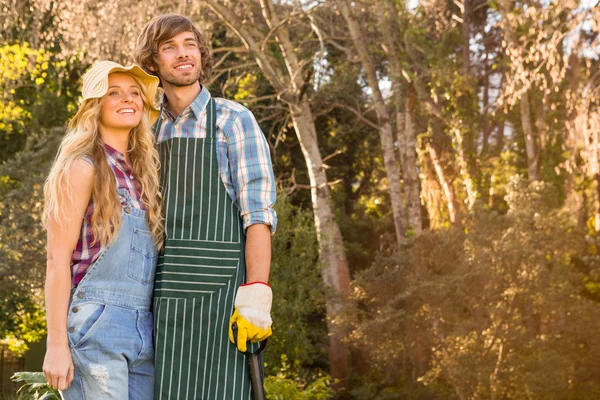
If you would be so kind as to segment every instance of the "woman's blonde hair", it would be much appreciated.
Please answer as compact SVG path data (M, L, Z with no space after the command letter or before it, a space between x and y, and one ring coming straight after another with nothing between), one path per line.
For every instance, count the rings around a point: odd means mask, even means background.
M121 204L117 194L116 178L107 161L104 145L100 137L99 124L103 100L99 98L92 98L84 101L74 118L69 122L68 131L62 141L57 155L44 186L45 206L43 216L43 223L47 227L50 220L56 221L59 225L69 220L68 207L73 201L72 192L69 182L70 171L74 161L80 158L89 157L93 160L95 178L92 193L94 208L91 223L94 243L100 242L102 246L112 242L121 225ZM140 88L144 105L144 111L140 123L130 131L127 151L132 170L141 187L141 200L147 207L146 219L158 247L162 247L164 232L158 174L159 164L158 153L154 146L148 110L151 104L147 97L145 87L134 75L126 73L134 79Z

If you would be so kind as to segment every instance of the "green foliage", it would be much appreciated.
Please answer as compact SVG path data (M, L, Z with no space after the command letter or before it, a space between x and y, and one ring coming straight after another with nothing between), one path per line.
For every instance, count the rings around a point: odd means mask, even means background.
M26 343L38 341L45 332L42 291L45 263L45 234L41 222L43 195L42 191L47 172L54 158L63 130L57 128L49 133L42 134L31 149L20 152L13 158L0 166L0 177L6 177L0 181L0 338L5 338L13 351L21 352L27 350Z
M413 385L416 393L430 392L423 399L490 398L493 394L502 399L595 399L600 391L600 369L595 361L600 354L600 345L595 338L600 327L600 303L587 283L597 277L596 254L589 255L590 241L571 215L560 211L555 188L542 183L529 184L516 176L507 187L508 214L503 215L479 209L462 230L447 230L425 233L399 253L379 256L373 266L358 277L354 293L354 302L349 312L352 329L350 339L362 352L370 368L363 376L364 384L356 390L363 393L377 393L377 399L415 398L400 395ZM416 383L410 377L419 377Z
M295 372L291 370L286 358L284 354L281 358L282 364L276 375L265 378L265 390L266 398L270 400L286 400L290 399L299 400L324 400L333 398L335 391L330 387L331 381L330 377L326 375L320 375L312 378L312 382L309 384Z
M17 372L10 378L16 382L24 382L23 386L19 388L18 392L20 395L18 400L60 400L61 397L58 391L49 386L42 372Z
M0 99L0 161L6 160L11 156L27 146L28 141L35 141L35 133L43 127L49 128L62 125L75 109L76 89L79 83L70 79L71 74L77 75L82 66L77 57L68 61L58 60L55 54L46 50L33 48L26 42L7 43L3 41L0 45Z
M273 289L273 329L274 333L265 354L268 373L277 373L281 355L285 355L294 369L311 366L325 366L325 358L324 349L326 341L326 325L324 321L324 286L317 261L318 251L315 228L311 213L307 210L301 210L291 204L288 197L280 191L275 208L278 215L278 231L273 238L270 282Z
M25 127L32 121L31 106L37 99L23 96L21 92L26 88L33 86L39 86L43 84L47 75L49 56L42 50L31 49L27 43L10 45L5 42L0 48L0 74L3 78L0 82L0 131L6 135L23 134ZM26 90L27 94L32 91Z

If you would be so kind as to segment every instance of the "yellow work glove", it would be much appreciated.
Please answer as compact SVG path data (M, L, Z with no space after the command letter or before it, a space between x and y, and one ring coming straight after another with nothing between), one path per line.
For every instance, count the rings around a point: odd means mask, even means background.
M272 333L271 326L272 322L270 313L272 302L272 291L268 284L261 282L255 282L242 285L238 288L234 304L234 311L229 323L229 338L231 342L235 344L237 339L237 347L239 351L244 352L247 350L247 341L256 342L262 341L269 337ZM237 323L237 338L234 337L234 333L232 327L233 323Z

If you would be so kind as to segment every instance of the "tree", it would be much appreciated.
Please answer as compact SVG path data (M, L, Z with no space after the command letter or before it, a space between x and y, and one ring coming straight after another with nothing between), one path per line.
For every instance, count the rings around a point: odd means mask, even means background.
M346 21L351 38L360 60L370 89L372 93L371 97L377 114L379 131L383 156L386 169L398 246L403 244L406 233L405 213L400 182L400 171L396 157L394 145L395 140L392 131L391 120L379 86L379 80L376 71L375 62L369 51L366 41L366 35L354 14L354 10L349 1L345 0L335 0Z
M217 1L207 0L206 4L217 16L231 28L254 58L266 77L278 94L279 98L288 105L293 124L305 158L310 180L312 203L319 246L319 259L323 269L323 277L326 285L333 290L332 295L327 298L327 312L330 337L329 350L330 368L332 377L340 382L339 387L343 390L347 383L347 355L343 342L345 334L333 325L333 320L340 310L339 298L345 298L349 292L350 276L339 227L335 220L330 199L330 191L318 143L313 113L307 94L310 77L310 60L314 52L305 60L298 59L291 40L288 26L291 18L281 19L279 12L270 0L261 0L260 8L264 21L256 21L256 15L246 9L246 13L255 17L252 25L247 23L230 9ZM267 46L271 37L275 39L276 46Z

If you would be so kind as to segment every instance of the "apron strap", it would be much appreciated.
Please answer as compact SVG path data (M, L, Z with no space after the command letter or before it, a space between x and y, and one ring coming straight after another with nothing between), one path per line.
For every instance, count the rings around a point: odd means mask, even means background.
M207 106L207 138L216 139L216 127L217 129L216 122L216 104L215 99L211 97Z

